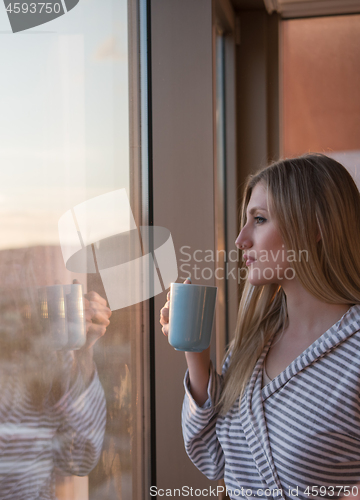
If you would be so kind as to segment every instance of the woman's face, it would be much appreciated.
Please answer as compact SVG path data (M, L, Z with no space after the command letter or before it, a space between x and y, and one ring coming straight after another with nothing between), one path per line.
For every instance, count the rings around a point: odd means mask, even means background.
M269 211L267 191L263 184L260 181L253 189L247 209L246 218L246 223L235 242L236 246L244 251L243 257L246 262L248 270L248 279L251 284L256 285L261 285L275 283L283 286L285 281L294 278L294 271L287 260L288 254L275 220L271 215Z

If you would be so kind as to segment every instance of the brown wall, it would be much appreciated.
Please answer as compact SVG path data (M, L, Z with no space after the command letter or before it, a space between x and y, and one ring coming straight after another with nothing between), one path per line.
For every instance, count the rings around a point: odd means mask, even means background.
M212 4L207 0L181 0L171 1L153 0L151 4L152 30L153 165L154 203L154 224L168 228L171 232L179 262L182 257L179 249L185 245L191 246L190 254L196 249L214 249L215 240L214 213L213 105L212 70ZM204 488L211 483L199 472L186 455L181 432L181 410L184 393L183 382L186 366L184 354L173 349L162 334L160 325L157 321L158 313L166 300L166 292L155 297L155 354L157 487L162 489L187 487ZM209 280L203 283L200 279L197 284L214 285Z
M283 85L283 154L286 158L310 151L339 151L360 149L360 15L340 16L282 21Z

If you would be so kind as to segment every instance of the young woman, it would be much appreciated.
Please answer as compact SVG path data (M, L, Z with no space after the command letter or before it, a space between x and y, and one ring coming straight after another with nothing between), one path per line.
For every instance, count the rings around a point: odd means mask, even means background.
M189 368L185 378L186 393L183 408L183 432L187 453L196 466L211 480L224 478L230 499L245 498L307 499L311 497L334 498L356 492L356 484L360 479L360 195L351 176L343 166L324 155L314 154L275 163L250 178L245 189L240 232L235 244L244 252L243 256L248 272L242 293L235 335L225 360L222 375L217 374L210 361L208 350L201 353L185 353ZM168 330L169 299L160 314L165 335Z

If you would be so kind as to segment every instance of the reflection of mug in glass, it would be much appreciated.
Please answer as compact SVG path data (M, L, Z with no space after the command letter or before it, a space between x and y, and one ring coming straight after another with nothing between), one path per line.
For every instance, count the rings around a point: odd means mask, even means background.
M207 348L210 344L216 300L217 291L217 287L178 283L172 283L170 292L169 329L168 341L175 349L183 351L201 352Z
M80 348L85 344L86 338L86 331L82 285L80 284L74 284L72 285L57 285L42 287L38 289L40 322L43 336L48 339L52 348L56 350L67 349L71 350Z
M84 307L83 290L81 284L73 284L71 285L64 285L65 303L65 309L67 321L66 321L68 332L68 343L66 347L71 350L78 349L84 345L86 340L86 329Z

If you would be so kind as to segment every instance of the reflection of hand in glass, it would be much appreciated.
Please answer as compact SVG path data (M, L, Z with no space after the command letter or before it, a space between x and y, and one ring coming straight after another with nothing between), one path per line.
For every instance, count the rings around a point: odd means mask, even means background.
M112 313L110 309L107 306L107 301L95 292L89 292L85 297L84 305L85 311L86 325L87 339L84 348L91 348L97 341L101 337L105 334L106 328L110 323L109 319Z
M93 357L93 347L98 340L105 334L106 328L110 323L109 319L111 315L111 310L107 307L107 303L105 299L101 297L98 293L92 291L84 296L84 305L86 324L86 342L84 346L78 350L74 352L74 358L80 367L85 385L89 383L94 372ZM75 279L74 284L78 283Z

